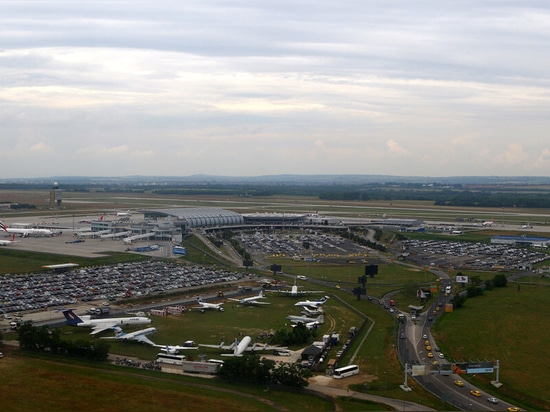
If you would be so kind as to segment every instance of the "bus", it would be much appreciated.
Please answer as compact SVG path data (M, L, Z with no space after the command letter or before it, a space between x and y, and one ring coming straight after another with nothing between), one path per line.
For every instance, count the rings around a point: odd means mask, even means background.
M158 353L157 356L157 362L162 363L177 365L183 365L183 361L185 360L185 355L173 354L162 353Z
M355 375L359 373L359 366L357 365L349 365L347 366L335 369L333 375L334 379L341 379L350 376Z

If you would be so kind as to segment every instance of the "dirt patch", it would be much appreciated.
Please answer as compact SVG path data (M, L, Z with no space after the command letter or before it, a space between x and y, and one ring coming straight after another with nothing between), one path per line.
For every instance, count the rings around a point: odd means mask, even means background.
M332 387L340 389L346 389L349 385L365 383L366 382L371 382L378 378L372 375L360 374L358 375L352 376L342 379L334 379L333 377L320 375L311 378L308 380L312 383L324 386Z

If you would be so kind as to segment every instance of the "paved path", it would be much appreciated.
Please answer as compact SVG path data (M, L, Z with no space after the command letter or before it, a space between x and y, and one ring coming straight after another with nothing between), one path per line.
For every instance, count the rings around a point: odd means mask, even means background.
M391 406L396 410L405 411L432 411L433 409L426 406L402 400L367 394L323 385L310 383L307 389L332 396L349 397L371 401Z

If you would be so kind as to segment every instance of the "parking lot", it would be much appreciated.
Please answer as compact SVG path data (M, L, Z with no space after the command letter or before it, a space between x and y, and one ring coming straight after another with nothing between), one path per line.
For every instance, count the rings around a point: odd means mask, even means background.
M9 313L33 310L40 310L98 300L113 300L131 296L145 296L169 291L240 280L249 274L216 269L212 269L196 266L183 266L167 261L145 261L76 269L61 273L40 273L0 276L0 313Z
M361 259L367 256L367 248L357 244L337 235L313 232L302 232L291 233L267 233L259 232L252 234L244 233L236 237L246 250L255 255L261 254L268 255L275 257L284 257L302 260L309 260L322 261L342 259L347 260L356 258Z
M507 245L472 242L457 242L430 240L407 240L402 242L402 247L408 259L420 265L447 268L459 268L476 270L497 270L501 269L510 270L523 270L531 268L533 264L540 262L549 258L545 253L534 251L530 249Z

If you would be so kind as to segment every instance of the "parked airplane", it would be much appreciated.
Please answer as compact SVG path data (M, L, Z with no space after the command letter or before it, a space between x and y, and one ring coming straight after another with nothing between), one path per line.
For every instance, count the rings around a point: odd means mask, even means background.
M131 214L130 210L125 211L127 212L117 212L116 215L118 217L130 217L131 215Z
M141 342L148 344L152 346L159 346L147 338L147 335L154 333L158 330L154 327L144 329L129 333L124 333L119 326L115 326L111 328L115 330L115 337L102 337L102 339L111 339L128 341L131 340Z
M494 221L492 218L490 221L486 221L481 224L484 226L493 226L494 222Z
M15 242L14 237L15 239L15 234L12 234L12 236L10 240L0 240L0 246L6 246L11 244Z
M303 301L298 301L300 302L295 303L295 306L306 306L316 308L319 306L323 305L329 298L328 296L324 296L324 297L318 300L314 301L307 300Z
M23 237L27 237L30 235L35 235L52 236L54 232L48 229L32 228L12 228L7 226L0 220L0 228L6 232L10 234L19 234Z
M234 301L244 305L268 305L271 303L258 301L258 299L262 299L266 297L264 295L263 297L263 292L261 289L258 294L258 295L250 297L240 299L232 298L228 298L228 300Z
M103 331L110 329L116 326L123 326L134 325L151 324L151 319L144 317L132 317L116 318L92 319L88 314L80 317L74 313L72 309L68 309L62 311L69 326L88 327L92 328L92 332L90 334L94 335Z
M192 307L198 309L203 313L208 309L215 309L222 312L224 311L223 306L222 308L223 303L216 304L210 303L203 301L200 297L196 299L200 306Z
M324 311L322 308L322 307L311 308L307 306L303 306L301 312L303 315L310 316L317 316L324 313Z
M314 291L316 290L310 291L300 291L296 283L296 276L294 279L294 284L291 288L290 290L278 290L278 293L282 293L286 294L290 296L296 296L308 294L319 293L326 293L323 291Z
M199 348L196 345L194 341L187 341L182 345L184 346L177 345L173 346L169 345L164 345L154 344L155 347L159 347L161 351L164 351L169 354L178 354L180 350L196 350Z
M242 356L245 351L268 351L278 349L286 349L286 347L272 346L265 344L254 344L250 347L251 340L251 336L244 336L241 341L236 340L230 345L224 345L224 341L219 345L199 344L199 346L204 347L220 349L228 351L232 351L232 353L223 354L220 356Z
M299 322L295 324L291 325L291 327L295 327L299 324L304 324L306 328L311 330L316 329L319 327L320 323L315 321L311 322L306 322L308 323Z
M304 316L298 316L290 315L286 317L288 318L287 319L293 323L301 323L308 324L306 323L316 322L319 324L323 324L324 322L324 315L320 315L315 318L312 318Z

